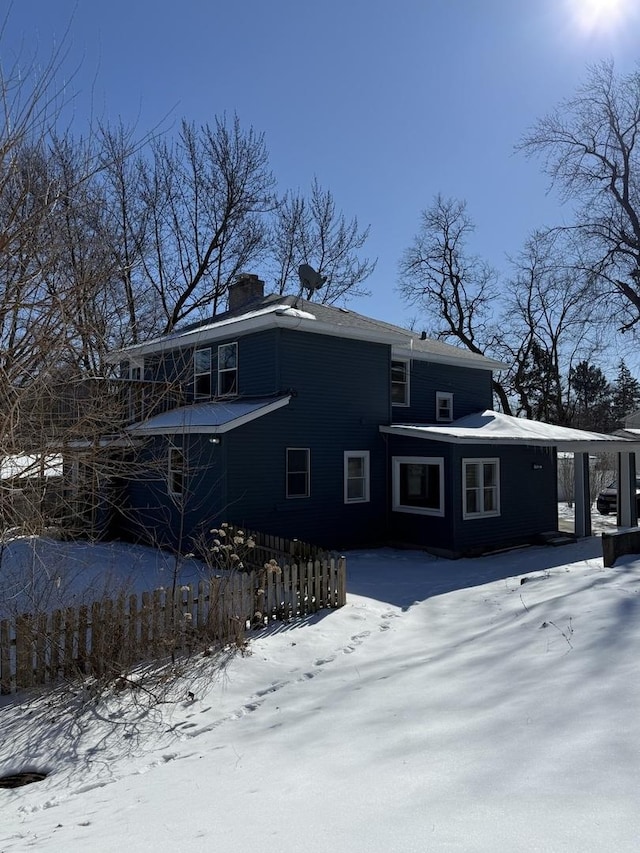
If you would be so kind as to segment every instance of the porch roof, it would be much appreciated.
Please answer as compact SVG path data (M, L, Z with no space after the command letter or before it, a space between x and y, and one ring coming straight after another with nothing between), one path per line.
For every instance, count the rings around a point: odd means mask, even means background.
M560 448L566 451L581 452L634 451L640 448L640 435L635 439L557 426L506 415L489 409L459 419L448 424L430 425L408 424L396 424L380 427L381 432L389 434L457 444L529 445Z
M288 404L291 398L290 394L278 397L256 398L210 401L174 409L129 426L127 432L140 436L172 434L220 434L225 433L253 420L268 414Z

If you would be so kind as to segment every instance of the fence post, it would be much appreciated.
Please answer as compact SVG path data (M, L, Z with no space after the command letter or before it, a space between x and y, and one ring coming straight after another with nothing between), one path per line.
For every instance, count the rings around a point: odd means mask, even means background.
M55 681L58 677L60 665L60 639L61 633L62 615L60 610L55 610L52 615L51 620L50 648L49 657L49 677L50 681Z
M91 607L91 653L90 657L91 673L99 677L103 674L104 649L103 632L103 626L101 620L101 607L99 602L94 602Z
M89 612L87 605L81 605L78 610L78 631L77 654L77 669L82 675L87 675L88 655Z
M132 594L129 596L128 611L128 621L126 634L127 636L127 652L126 665L129 666L138 659L138 628L139 614L137 606L137 595Z
M10 647L9 620L2 620L0 623L0 695L7 695L11 693Z

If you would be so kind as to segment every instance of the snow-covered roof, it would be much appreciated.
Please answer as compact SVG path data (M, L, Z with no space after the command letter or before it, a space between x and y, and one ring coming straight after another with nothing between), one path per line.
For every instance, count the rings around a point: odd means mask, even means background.
M207 402L174 409L130 426L128 432L139 436L150 435L177 434L191 433L198 434L221 434L227 432L255 419L270 413L288 404L291 398L289 394L278 398L271 397Z
M389 344L395 357L417 359L485 370L499 370L509 366L496 360L440 340L428 338L422 334L342 308L312 302L292 296L269 295L253 305L250 310L228 312L144 343L138 344L111 354L108 358L113 363L150 354L195 345L199 346L219 340L227 340L232 336L270 328L290 328L312 333Z
M379 427L382 432L394 435L415 437L428 440L459 444L514 444L556 447L579 452L599 450L634 450L634 446L640 441L640 433L637 440L611 435L558 426L511 416L490 410L463 417L449 424L432 425L398 424Z
M63 456L56 454L26 454L20 455L12 454L0 457L0 479L4 480L20 477L24 478L53 477L63 476Z

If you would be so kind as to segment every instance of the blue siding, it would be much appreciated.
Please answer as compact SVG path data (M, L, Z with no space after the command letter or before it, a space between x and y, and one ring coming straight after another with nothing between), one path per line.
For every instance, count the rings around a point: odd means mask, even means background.
M453 392L453 418L457 419L471 413L493 408L492 371L467 368L416 360L412 360L410 367L410 406L392 406L393 423L436 423L436 392Z
M267 395L278 393L281 389L278 383L278 330L268 330L249 335L232 337L210 344L206 343L169 351L158 356L148 356L145 360L145 378L149 380L179 382L184 390L186 400L191 403L194 398L194 353L196 349L209 347L211 351L211 395L216 396L218 346L234 342L238 344L238 394L249 396Z
M380 542L387 509L385 445L378 429L379 424L388 422L390 393L388 379L389 350L387 346L282 330L280 334L279 363L279 386L294 393L289 405L270 415L246 425L223 437L228 449L228 497L230 519L274 534L305 539L331 547ZM370 452L371 497L368 503L344 504L344 454L345 450ZM309 498L286 498L286 451L287 447L310 448L310 494Z
M462 447L457 444L454 464L459 476L454 476L453 489L456 494L454 500L456 506L454 536L457 550L467 553L474 553L491 548L535 541L540 533L558 529L556 457L554 449L520 446L486 446ZM500 517L480 519L463 519L462 512L463 499L462 490L462 460L475 457L499 458L500 462Z
M225 492L225 467L223 447L209 443L208 436L190 435L190 436L158 437L148 440L138 454L127 489L127 499L122 512L122 526L127 538L164 546L191 549L195 541L212 526L212 522L222 514L226 505ZM184 494L180 499L169 495L167 478L169 446L181 447L187 459Z
M392 456L442 457L444 462L445 493L444 497L445 513L444 518L400 512L391 512L390 539L398 543L414 545L448 553L453 556L479 553L492 548L533 542L540 533L557 529L557 484L554 451L535 447L483 445L465 446L392 436L389 443L389 478L392 476ZM463 502L462 460L474 458L498 459L500 466L500 516L464 520Z

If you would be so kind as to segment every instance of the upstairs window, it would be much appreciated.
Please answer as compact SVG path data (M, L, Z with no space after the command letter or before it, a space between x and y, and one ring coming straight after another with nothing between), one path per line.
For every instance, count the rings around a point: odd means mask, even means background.
M499 459L464 459L462 463L463 483L463 518L468 519L489 516L500 516L499 467Z
M170 447L168 459L168 490L170 495L175 496L183 496L185 488L185 469L186 461L183 452L180 448Z
M217 392L218 396L230 396L238 393L238 365L237 352L238 344L235 342L218 346L218 379Z
M128 416L131 421L142 420L145 414L147 386L140 384L144 378L144 358L140 359L133 359L129 361L127 371L128 377L131 382L128 389Z
M211 396L211 347L196 349L194 353L194 399L209 399Z
M141 359L131 360L128 367L128 378L132 380L140 380L144 379L144 358Z
M453 394L446 392L436 392L436 421L441 422L451 422L453 419Z
M286 498L304 498L309 496L310 492L310 450L307 448L287 448L286 453Z
M368 502L370 498L369 459L369 451L345 451L344 456L344 503Z
M391 365L391 397L393 405L404 406L409 406L409 360L392 360Z
M393 457L393 510L402 512L444 516L444 458L420 457Z

